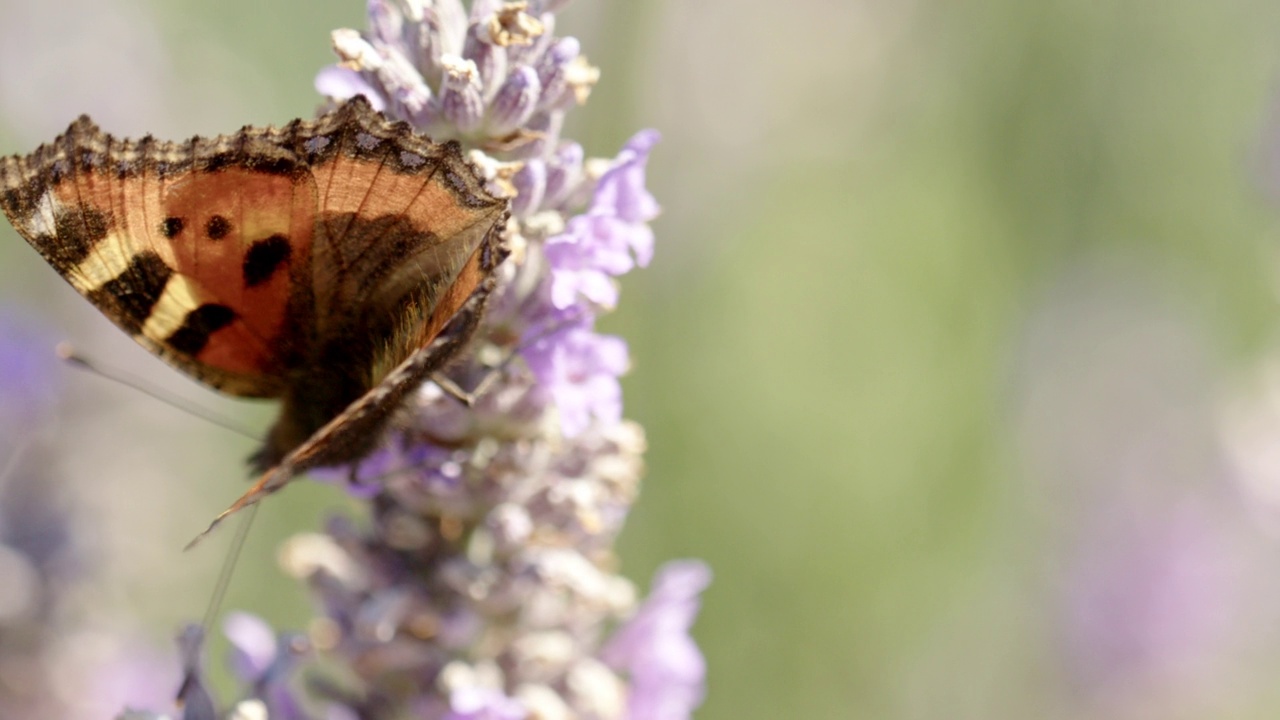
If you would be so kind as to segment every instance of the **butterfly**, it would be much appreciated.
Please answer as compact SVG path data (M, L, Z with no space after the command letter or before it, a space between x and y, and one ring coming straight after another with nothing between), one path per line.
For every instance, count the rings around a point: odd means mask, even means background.
M460 352L474 333L503 258L507 202L486 191L481 173L464 158L457 142L434 143L401 122L391 122L358 95L312 121L295 120L282 127L246 127L234 134L178 141L115 139L82 115L65 133L26 156L0 157L0 206L14 227L66 281L145 348L200 382L234 396L281 399L280 415L251 461L258 481L210 525L278 490L307 469L351 463L370 453L409 394Z

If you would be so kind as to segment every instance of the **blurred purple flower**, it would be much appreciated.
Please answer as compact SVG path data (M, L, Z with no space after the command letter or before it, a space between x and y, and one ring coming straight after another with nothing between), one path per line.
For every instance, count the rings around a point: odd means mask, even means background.
M0 550L7 548L16 551L5 575L11 582L0 585L0 626L11 615L25 613L13 605L14 598L25 595L37 608L48 609L38 585L46 584L45 592L55 597L80 568L73 555L70 512L56 488L57 482L47 474L48 460L31 456L44 451L38 437L50 421L58 391L51 338L12 313L0 313L0 430ZM22 572L12 563L20 561L26 567Z
M175 717L174 697L179 685L179 665L173 651L161 651L142 642L122 642L117 639L119 633L113 630L109 637L105 632L79 631L69 635L66 639L81 646L78 650L69 648L53 660L66 675L64 679L88 679L87 687L70 699L71 707L60 717L89 719L107 717L121 708L150 709L160 708Z
M67 489L49 469L54 462L42 436L52 420L59 389L53 339L14 312L0 312L0 465L0 611L0 667L7 668L0 682L0 717L56 717L71 720L108 717L123 707L166 708L168 716L177 717L173 701L180 679L173 652L162 652L137 639L121 640L118 629L107 630L87 625L85 616L73 608L85 571L92 564L91 550L76 533L77 521L67 498ZM194 710L183 716L191 720L212 720L213 714L200 715L198 699Z
M262 619L247 613L236 612L228 615L223 622L223 631L231 645L228 661L232 673L241 681L254 682L266 675L276 661L278 654L277 639L274 630Z
M183 677L177 692L177 702L182 706L182 720L215 720L218 716L215 702L205 683L202 663L204 644L204 629L197 625L192 624L185 627L176 639L182 659Z
M1158 510L1146 509L1147 517L1124 517L1117 527L1093 528L1071 573L1068 597L1067 636L1077 673L1093 685L1125 684L1126 679L1172 673L1214 654L1229 628L1230 608L1237 605L1234 591L1237 585L1230 549L1201 512L1187 506L1161 517Z
M620 422L622 415L622 393L618 378L627 371L629 362L626 344L621 338L597 334L582 328L570 328L533 343L523 351L524 358L540 384L550 392L560 415L560 421L564 434L571 437L581 434L595 421L610 424Z
M387 104L380 93L357 72L346 67L340 66L331 66L324 69L317 74L314 85L317 92L324 96L345 98L363 94L374 109L380 111L384 110Z
M231 613L224 621L223 630L231 645L229 661L232 672L240 682L250 689L250 696L264 702L270 717L279 720L303 720L308 717L291 682L307 651L305 639L295 635L279 635L261 618L243 612Z
M675 720L689 717L701 703L704 695L705 661L689 633L699 609L701 593L710 582L711 574L706 565L697 561L670 562L658 571L651 594L634 616L618 629L602 650L601 657L614 668L627 673L631 682L627 720Z
M445 720L522 720L530 714L522 703L496 690L476 687L465 687L453 692L450 697L450 710L445 716Z
M25 428L29 431L38 424L38 418L46 414L56 396L56 374L57 364L54 360L54 341L30 323L24 321L11 312L0 312L0 397L5 398L0 410L0 427Z
M87 705L107 714L120 706L112 701L123 696L66 692L67 674L92 684L108 672L118 680L109 690L138 690L138 666L128 663L104 668L85 653L73 654L75 647L64 640L77 630L70 600L87 564L83 548L76 543L75 520L65 489L52 469L53 450L43 439L58 397L52 341L15 311L0 311L0 579L0 667L9 669L0 680L0 717L77 717ZM82 638L102 641L85 633Z

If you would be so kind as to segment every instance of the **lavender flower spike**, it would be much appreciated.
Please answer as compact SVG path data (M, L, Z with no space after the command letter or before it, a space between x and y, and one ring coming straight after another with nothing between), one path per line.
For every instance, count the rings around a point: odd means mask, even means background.
M358 493L380 487L369 532L340 521L330 525L331 544L311 543L311 559L294 565L318 593L334 633L331 654L345 659L373 693L352 710L393 707L427 718L601 717L606 718L687 717L702 699L702 658L687 634L710 571L693 561L677 564L660 573L652 598L635 611L635 588L613 571L613 543L638 492L645 439L639 426L624 420L620 377L630 365L625 341L595 332L595 320L618 303L617 277L651 261L657 204L645 186L645 165L659 137L654 131L639 132L612 160L586 160L580 146L559 136L567 111L584 101L599 72L587 64L576 38L554 37L555 17L550 3L476 1L464 15L454 2L370 0L375 32L361 36L384 54L401 55L416 67L434 100L430 119L399 115L434 137L460 139L492 174L492 189L513 196L508 239L515 251L504 267L470 360L454 370L451 380L465 388L487 383L474 406L467 409L429 384L418 397L418 421L358 471ZM379 95L395 96L377 66L344 60ZM606 647L601 640L618 624L622 627ZM324 568L366 568L358 574ZM344 93L362 91L353 80Z
M652 260L657 203L646 188L645 165L659 138L655 131L638 132L613 158L587 159L580 144L559 137L567 112L583 102L598 77L575 38L554 36L557 2L476 0L467 7L459 0L369 0L370 31L338 30L332 35L341 64L322 70L315 84L334 100L361 93L437 141L456 139L486 176L491 191L512 199L506 240L513 253L500 268L475 340L447 375L452 384L476 394L467 406L429 382L416 395L385 446L344 474L355 498L370 507L369 523L332 518L326 532L297 536L280 553L286 571L311 585L321 616L310 621L306 645L340 673L309 677L304 695L290 679L300 659L288 638L243 615L228 622L245 694L274 717L301 718L323 707L324 717L448 720L523 720L578 717L605 720L681 720L703 700L704 662L689 634L710 571L698 561L676 562L659 573L651 598L639 604L634 584L616 572L615 541L639 492L645 447L643 428L625 419L620 377L631 365L625 340L596 332L596 320L619 302L617 278Z

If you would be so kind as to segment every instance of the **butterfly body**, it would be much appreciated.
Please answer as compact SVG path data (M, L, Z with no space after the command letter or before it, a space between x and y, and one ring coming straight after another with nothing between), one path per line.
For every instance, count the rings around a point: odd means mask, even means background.
M281 415L252 461L263 474L251 502L309 467L349 462L367 454L406 395L459 351L478 320L496 268L506 254L502 239L507 203L487 193L482 179L454 143L436 144L372 110L363 98L356 98L313 121L296 120L281 128L245 128L231 135L176 142L115 139L81 117L62 136L25 157L0 158L0 206L16 229L68 282L143 346L198 381L236 396L282 399Z

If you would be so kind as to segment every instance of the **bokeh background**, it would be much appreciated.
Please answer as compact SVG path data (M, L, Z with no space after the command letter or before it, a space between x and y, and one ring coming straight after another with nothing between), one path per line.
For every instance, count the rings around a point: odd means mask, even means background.
M705 558L717 573L694 633L709 659L709 696L698 718L1276 718L1280 705L1280 205L1280 5L1254 0L1089 3L949 0L620 2L576 0L560 18L604 76L571 132L594 154L610 156L636 128L659 127L665 138L651 162L650 185L664 207L654 265L624 279L622 308L604 324L630 341L636 367L626 383L628 415L647 426L650 475L621 547L625 572L642 584L664 559ZM50 348L64 338L95 359L260 429L272 411L207 394L141 351L82 301L8 227L0 228L0 448L0 586L0 697L32 691L31 647L53 678L51 688L93 718L171 691L170 634L203 611L227 537L183 555L181 545L241 489L241 460L254 444L132 391L57 365ZM365 25L358 0L68 0L58 3L0 0L0 153L27 152L85 111L114 134L186 137L313 114L312 76L330 60L328 31ZM306 596L274 567L274 547L344 500L322 487L293 488L264 507L228 599L285 629L306 619Z

